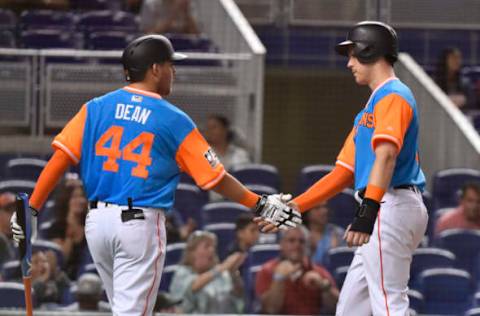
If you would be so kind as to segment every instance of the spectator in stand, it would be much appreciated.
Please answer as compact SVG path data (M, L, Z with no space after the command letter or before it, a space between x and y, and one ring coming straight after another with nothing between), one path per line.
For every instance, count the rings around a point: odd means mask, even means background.
M12 239L12 233L10 227L10 218L15 210L15 194L8 192L0 194L0 266L7 261L14 260L16 257L16 253Z
M38 305L52 304L56 305L62 303L65 291L69 291L70 281L64 272L53 267L51 267L46 255L43 251L35 251L32 255L31 267L32 287L35 294L35 300Z
M280 245L280 257L266 262L257 274L256 281L256 293L261 303L262 312L269 314L302 315L315 315L334 312L339 293L334 280L327 270L311 261L308 256L309 242L310 238L308 230L302 226L281 232Z
M462 66L462 56L461 51L457 48L447 48L442 51L437 67L435 80L438 85L449 97L456 106L463 111L473 109L476 107L474 91L473 87L471 87L469 81L461 77L460 73Z
M81 259L82 254L84 253L87 246L86 242L84 229L88 203L84 193L81 181L70 178L62 183L59 187L56 193L55 206L55 217L54 222L48 232L46 238L53 241L61 246L65 260L65 270L70 279L74 280L77 276L77 272Z
M197 11L193 2L189 0L144 0L140 10L140 27L143 32L148 33L156 33L160 34L169 33L194 34L199 34L199 30L195 16ZM133 1L128 4L133 7Z
M204 231L195 231L188 239L181 264L174 274L170 287L170 294L174 300L182 299L181 310L184 313L216 314L229 313L241 313L244 307L243 292L243 284L238 269L245 259L245 254L236 252L228 256L224 261L220 263L216 252L217 237L212 233Z
M196 222L193 218L189 217L186 222L184 222L179 212L175 209L171 209L171 210L165 217L165 227L167 234L167 239L169 243L183 242L188 238L190 234L194 231L197 226Z
M435 235L437 235L441 232L448 229L454 229L458 228L463 229L480 229L480 184L471 182L465 184L461 190L460 195L460 203L457 208L442 215L437 221L435 229Z
M310 210L307 214L307 218L306 225L310 232L310 239L311 253L313 254L312 259L316 264L325 265L328 251L329 249L345 245L345 241L343 240L344 230L340 227L334 224L328 222L329 209L326 202L321 204L320 204Z
M97 274L91 273L86 273L81 275L78 279L76 292L75 293L77 302L74 303L62 309L62 311L84 311L109 312L111 311L106 302L101 302L101 299L103 290L102 286L102 282L100 278Z

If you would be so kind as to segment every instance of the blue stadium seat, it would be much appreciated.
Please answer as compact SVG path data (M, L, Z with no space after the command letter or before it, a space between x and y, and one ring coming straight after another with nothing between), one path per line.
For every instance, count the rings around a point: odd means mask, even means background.
M254 266L258 266L263 264L269 260L275 258L279 255L280 250L280 246L277 244L262 244L253 246L250 250L248 258L249 262L248 261L249 266L253 267Z
M47 161L42 159L34 158L28 158L16 158L9 160L6 164L6 176L13 179L20 179L31 180L36 181L38 178L41 172L47 163Z
M234 223L240 214L247 212L250 212L248 208L240 204L232 202L213 202L205 205L201 212L203 216L203 222L205 225L225 222L226 223Z
M473 290L473 283L470 275L467 271L450 268L436 268L423 271L420 276L421 280L421 291L426 299L422 313L427 314L449 315L453 314L458 315L464 312L470 302Z
M272 187L263 185L251 184L246 184L245 186L250 190L257 194L261 195L265 194L268 195L273 194L277 194L278 192L278 190Z
M458 192L465 183L473 181L480 182L480 172L479 170L464 168L453 168L451 169L446 169L438 172L434 175L433 182L433 203L434 209L449 207L453 207L458 205Z
M71 49L75 48L74 36L70 32L66 32L59 30L47 29L49 30L29 30L21 32L21 39L24 48L40 49L55 48L60 48Z
M180 243L175 243L167 245L166 250L165 266L169 266L177 264L181 261L185 248L186 244L182 242L178 242Z
M476 266L478 253L480 254L480 230L454 229L449 229L440 233L434 241L435 245L448 250L455 254L456 258L455 265L456 267L467 271L475 278L478 272Z
M119 31L99 31L97 32L93 32L89 35L87 44L87 48L95 50L123 50L132 39L132 36L125 32Z
M15 30L15 29L17 25L17 17L14 12L8 9L6 9L0 8L0 30Z
M159 287L160 291L169 292L170 282L171 284L172 278L173 276L178 267L177 265L172 265L168 266L165 266L162 273L161 278L160 286Z
M0 193L3 192L8 192L19 193L23 192L29 194L31 194L35 186L35 182L27 180L11 179L12 180L8 180L0 181Z
M102 10L98 11L94 11L86 12L80 15L77 25L79 30L87 32L87 33L97 31L123 31L138 32L138 26L134 14L129 12L117 11Z
M280 187L280 177L278 171L278 169L274 166L266 164L245 164L241 165L238 165L231 168L230 173L241 182L245 184L251 184L264 185L272 187L279 191Z
M349 266L353 259L356 248L351 248L346 246L344 247L338 247L332 248L328 250L326 267L333 273L338 267L345 266Z
M451 252L447 250L438 248L419 248L414 251L412 258L412 261L410 269L410 286L414 288L418 288L418 276L425 270L433 268L453 268L455 261L455 255Z
M174 208L181 214L182 218L185 222L190 218L194 219L200 229L203 225L202 207L206 204L205 198L201 191L197 186L183 183L179 183L176 191L175 196Z
M47 10L27 10L22 12L20 16L20 24L21 28L25 30L44 29L52 29L68 31L72 31L75 26L75 17L72 13L68 12Z
M3 278L3 281L9 281L22 280L21 263L19 260L11 260L13 261L8 261L3 264L1 274Z
M310 165L303 168L300 172L299 178L296 191L297 195L304 192L307 189L321 178L333 170L334 166L332 165Z
M3 48L15 48L16 46L16 40L15 36L13 32L9 30L0 30L0 47Z
M57 261L57 265L60 267L64 267L64 260L62 248L56 243L51 241L38 239L36 240L35 240L32 246L32 250L33 252L40 251L46 252L51 251L54 253Z
M480 316L480 307L476 307L478 308L473 308L468 310L465 312L465 316Z
M333 224L335 224L345 229L352 221L356 211L358 204L354 197L354 190L347 188L329 200L328 200L327 204L330 210L329 215L329 221Z
M234 241L235 237L235 224L231 223L217 223L215 224L204 225L204 230L214 233L217 237L218 242L217 243L217 253L221 261L226 258L229 245Z
M480 307L480 289L477 288L477 292L474 294L473 299L473 307Z
M340 291L343 285L349 269L349 265L346 266L341 266L336 268L333 273L333 276L335 280L337 286Z
M422 310L424 302L424 296L418 291L411 289L409 289L407 294L409 299L409 306L417 313L418 313Z
M24 293L24 287L22 283L8 282L0 282L0 308L25 308Z

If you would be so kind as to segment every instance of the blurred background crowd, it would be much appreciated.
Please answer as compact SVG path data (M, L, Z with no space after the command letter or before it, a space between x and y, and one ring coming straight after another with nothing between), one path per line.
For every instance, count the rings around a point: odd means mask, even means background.
M9 220L14 210L15 192L31 192L37 178L50 155L49 141L86 100L123 84L118 52L135 36L146 33L166 33L177 50L189 52L192 59L177 68L177 87L170 100L192 116L226 168L255 193L302 192L330 170L351 125L351 119L368 97L368 90L356 87L345 67L346 59L334 55L333 46L345 37L346 30L355 22L369 18L395 18L402 13L399 1L392 0L384 11L377 9L377 0L356 1L304 0L225 1L215 0L0 0L0 308L23 307L23 291L18 251L11 239ZM345 246L342 236L357 207L351 188L304 214L304 226L278 234L260 234L249 209L199 189L188 176L182 175L176 194L175 206L167 215L167 254L155 311L174 313L332 314L354 250ZM449 21L441 20L441 13L431 14L425 25L415 25L397 18L400 48L414 59L414 67L404 55L398 75L417 77L412 85L424 89L416 93L421 110L423 167L427 170L428 188L423 195L431 218L422 246L415 252L412 263L409 295L412 314L480 315L480 138L475 129L480 129L480 23L466 12L463 25L451 8ZM35 305L39 310L74 311L109 311L109 306L86 243L84 229L88 206L78 169L72 168L50 197L39 217L39 237L33 246L32 273ZM464 1L476 13L480 5ZM412 20L431 7L426 4Z

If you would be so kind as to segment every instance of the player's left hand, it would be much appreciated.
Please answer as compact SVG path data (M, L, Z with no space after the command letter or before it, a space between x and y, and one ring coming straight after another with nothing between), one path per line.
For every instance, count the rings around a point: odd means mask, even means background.
M345 233L344 237L349 247L356 246L360 246L368 242L373 231L378 212L380 208L380 204L376 201L369 198L363 198L361 205L358 208L354 219L351 225L349 225Z
M353 231L351 231L351 225L349 225L346 230L343 237L349 247L354 247L361 246L364 244L368 243L370 238L370 235L365 233Z

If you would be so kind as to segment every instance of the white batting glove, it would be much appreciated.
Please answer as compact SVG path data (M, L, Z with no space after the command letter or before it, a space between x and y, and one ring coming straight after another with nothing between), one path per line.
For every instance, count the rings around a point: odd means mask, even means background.
M13 234L13 239L17 245L21 240L25 239L25 235L22 228L21 227L18 223L17 220L17 216L16 212L14 212L10 220L10 227Z
M296 210L285 204L291 199L291 195L276 194L274 195L268 195L270 196L263 195L257 204L256 209L255 207L257 215L261 216L264 220L273 224L280 229L285 230L296 227L298 225L302 224L301 214Z

